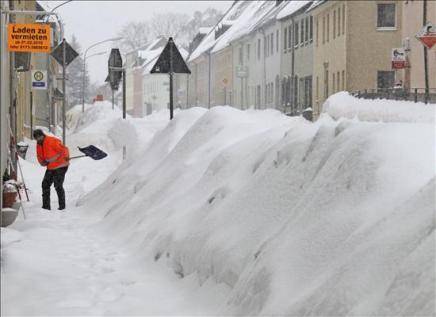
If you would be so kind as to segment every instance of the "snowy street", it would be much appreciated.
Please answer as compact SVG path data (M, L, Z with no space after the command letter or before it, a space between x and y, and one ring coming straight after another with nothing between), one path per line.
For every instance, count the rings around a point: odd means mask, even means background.
M331 97L326 104L323 116L314 124L300 118L290 118L276 111L238 110L228 107L217 107L210 110L199 108L177 111L173 121L167 122L168 111L157 112L142 119L121 120L119 110L113 111L109 103L103 102L88 106L83 115L77 106L68 113L70 149L92 143L110 154L100 161L83 158L72 161L66 177L67 210L40 210L41 181L44 169L35 164L34 143L22 165L27 184L31 191L31 201L24 204L26 220L21 212L14 224L2 230L2 314L7 315L203 315L266 315L286 312L291 315L321 315L325 313L345 315L428 314L434 311L435 253L434 197L435 181L433 155L434 149L433 108L419 108L411 103L357 100L344 92ZM127 159L122 161L122 145L127 147ZM56 207L56 195L52 189L52 208Z
M114 151L109 158L96 164L87 158L75 161L70 166L66 179L67 211L57 211L56 194L52 189L52 212L40 209L41 182L44 170L35 164L34 149L29 149L29 161L21 161L27 185L31 191L30 202L25 204L26 220L21 213L20 218L12 228L2 228L2 257L2 315L36 316L91 315L168 315L176 313L184 315L207 315L217 311L227 291L225 287L206 284L199 288L195 276L182 280L172 274L165 268L138 254L112 237L110 232L105 232L99 229L97 224L98 220L90 209L74 207L79 194L96 186L110 174L121 161L121 151ZM100 111L99 123L77 134L71 133L71 150L75 141L82 143L91 139L98 144L104 141L106 131L103 126L117 121L108 106L101 117ZM146 132L152 133L166 122L160 115L160 121L148 123Z

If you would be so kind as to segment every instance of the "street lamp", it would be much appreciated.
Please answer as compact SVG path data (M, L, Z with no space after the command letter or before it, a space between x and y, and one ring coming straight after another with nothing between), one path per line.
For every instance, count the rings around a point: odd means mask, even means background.
M87 54L90 49L94 47L104 43L109 42L117 41L123 39L122 37L115 37L117 38L112 38L101 41L93 44L86 49L84 54L83 67L82 86L82 112L84 112L84 108L85 92L85 80L86 62Z
M83 99L84 101L84 97L85 93L84 88L86 85L86 75L85 70L86 70L85 68L83 69L84 73L82 77L83 81L82 85L83 89ZM106 51L101 51L103 52L96 53L91 55L87 57L89 59L95 56L98 56L103 55L107 53Z

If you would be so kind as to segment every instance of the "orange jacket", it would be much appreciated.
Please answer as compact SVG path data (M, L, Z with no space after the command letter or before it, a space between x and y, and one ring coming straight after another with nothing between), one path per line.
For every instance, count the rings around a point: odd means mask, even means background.
M61 141L55 137L46 135L43 141L42 145L37 144L37 156L38 160L41 165L46 165L48 162L47 169L51 170L67 166L69 165L69 151L67 147L63 145Z

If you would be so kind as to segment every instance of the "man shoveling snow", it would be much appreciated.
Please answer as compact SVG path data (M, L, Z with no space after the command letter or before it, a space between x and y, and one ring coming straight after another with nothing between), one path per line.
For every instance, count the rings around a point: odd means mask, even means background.
M45 135L43 131L39 129L33 131L33 135L37 142L37 159L41 166L46 166L47 168L42 183L42 199L43 203L42 208L47 210L51 210L50 195L51 186L53 183L58 196L59 210L65 210L65 192L63 186L65 175L68 169L69 163L69 150L60 140L53 136Z

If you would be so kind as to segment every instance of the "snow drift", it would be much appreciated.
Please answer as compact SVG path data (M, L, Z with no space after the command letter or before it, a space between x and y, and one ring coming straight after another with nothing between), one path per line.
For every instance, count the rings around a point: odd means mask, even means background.
M301 118L289 118L275 111L241 111L227 107L216 107L210 110L195 108L178 112L174 120L156 134L150 142L141 142L141 138L123 135L121 140L134 139L136 151L99 187L78 202L103 220L97 227L109 232L121 247L128 246L144 256L166 264L181 278L195 273L201 283L208 281L227 284L232 290L219 313L254 315L435 315L435 143L434 120L430 115L435 105L425 107L404 102L377 102L357 100L345 94L339 94L328 99L324 115L315 123L310 123ZM396 114L386 116L386 109Z

